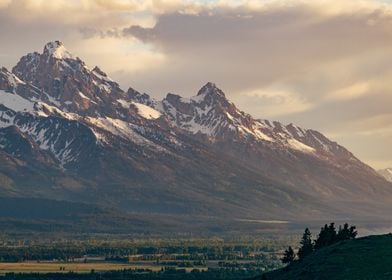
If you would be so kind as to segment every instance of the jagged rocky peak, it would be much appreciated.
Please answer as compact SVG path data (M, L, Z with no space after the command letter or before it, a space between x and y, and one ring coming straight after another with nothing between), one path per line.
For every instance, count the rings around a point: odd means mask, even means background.
M197 95L189 98L184 98L178 95L169 93L162 103L162 109L172 124L188 131L194 134L204 134L213 140L222 139L227 139L240 136L246 132L252 133L254 121L249 115L242 112L232 103L226 97L223 91L217 87L214 83L208 82L198 91Z
M132 88L129 88L126 95L131 100L148 106L155 107L158 102L145 93L141 93L136 90Z
M74 56L67 50L62 42L58 41L54 41L46 44L43 49L43 53L33 52L22 57L12 71L15 74L19 77L28 82L37 83L40 87L44 76L48 79L59 78L64 75L69 75L71 71L74 72L85 72L89 69L82 60Z
M174 104L180 102L185 103L189 103L186 99L181 97L180 95L172 93L167 93L166 98L165 96L165 100L166 100L171 103Z
M198 91L197 95L191 98L193 101L207 103L205 104L212 105L218 103L229 105L229 102L226 97L223 91L219 88L214 83L210 82L208 82Z
M228 100L224 92L214 83L208 82L198 91L197 95L190 98L195 106L201 107L204 111L214 111L216 115L221 115L225 120L232 121L236 118L240 118L243 122L245 119L249 119L249 115L242 112L235 106L235 104Z
M51 105L55 105L63 110L84 115L90 114L94 115L115 114L116 110L113 104L117 104L115 101L123 98L124 94L118 84L108 77L109 76L97 66L92 70L79 58L74 56L67 50L62 42L58 41L54 41L46 44L42 54L36 53L31 53L21 58L17 65L13 68L13 72L24 81L34 86L42 91L44 96L48 96L52 100Z
M78 71L82 72L86 66L79 58L75 58L65 47L60 41L55 41L47 43L45 46L42 53L34 52L23 56L12 70L12 72L25 81L34 84L34 85L47 91L48 83L51 83L53 79L57 78L58 79L65 75L69 75L71 71Z
M97 66L95 66L92 71L97 73L98 74L102 76L107 77L107 74Z
M223 91L219 88L217 87L215 83L209 82L207 82L199 91L197 95L198 96L208 96L208 95L212 96L216 96L225 97L225 95Z
M67 50L62 42L58 41L52 41L54 42L50 42L45 45L43 53L44 55L58 59L72 59L74 58L72 54Z
M226 97L223 91L219 88L213 82L208 82L198 91L197 95L193 96L189 98L185 98L179 95L171 93L168 93L164 100L163 99L164 103L168 103L173 105L176 107L180 106L184 107L194 106L192 107L210 108L215 109L223 107L225 108L234 106Z

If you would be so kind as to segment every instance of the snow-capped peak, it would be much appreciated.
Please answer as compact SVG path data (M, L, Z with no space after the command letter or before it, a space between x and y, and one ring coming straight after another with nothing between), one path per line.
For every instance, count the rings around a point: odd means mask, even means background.
M54 41L46 44L44 48L44 54L45 54L50 57L53 57L57 59L73 59L73 57L71 53L67 51L67 50L61 41Z
M52 100L51 104L65 111L80 114L90 114L94 116L99 116L110 112L116 118L128 113L129 111L119 110L118 104L114 101L124 97L124 91L120 88L118 84L108 77L100 68L96 67L91 70L81 59L71 54L60 41L54 41L46 44L42 54L34 53L23 56L13 69L12 72L28 84L40 89L45 89L43 94L38 90L38 96L34 96L39 101L43 95L49 97L40 101L48 102L48 98ZM133 114L137 115L134 111Z

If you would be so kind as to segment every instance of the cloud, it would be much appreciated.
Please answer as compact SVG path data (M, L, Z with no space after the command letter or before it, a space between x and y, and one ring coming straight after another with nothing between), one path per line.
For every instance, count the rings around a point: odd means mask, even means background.
M7 6L3 7L2 12L9 20L26 24L33 23L61 24L65 26L70 26L77 27L81 25L88 25L95 26L99 28L107 28L111 26L118 26L129 22L130 16L126 15L126 12L136 12L139 7L135 2L117 0L111 1L87 0L59 0L53 1L31 0L11 0Z
M334 128L335 132L329 132L338 142L350 148L352 152L361 158L365 159L368 164L370 164L377 169L380 169L388 167L392 167L392 159L389 147L392 139L392 113L382 113L380 114L375 114L372 116L367 117L345 122L345 127L341 129Z
M5 8L10 4L12 0L0 0L0 9Z
M174 76L194 88L196 83L206 78L223 85L234 95L276 85L304 95L306 99L320 99L320 94L325 95L358 83L364 83L356 80L355 74L361 75L361 63L366 64L382 50L384 58L392 53L388 47L392 42L391 30L392 24L390 12L381 5L373 9L360 5L355 9L356 13L351 14L344 10L342 5L322 10L320 4L314 5L306 4L290 5L272 5L255 10L242 8L236 9L231 8L214 10L208 9L197 14L172 13L160 15L157 19L156 25L150 28L134 25L124 29L122 34L134 37L147 44L153 45L157 51L163 53L174 66L159 72L148 73L167 79ZM353 74L347 73L336 77L334 73L343 72L341 64L351 68L346 71L354 70ZM177 90L183 90L186 86L178 86ZM321 91L317 95L314 90ZM153 92L157 90L150 87Z
M250 109L249 104L252 104L253 110L257 110L261 115L267 116L271 118L275 118L284 115L288 115L296 113L305 112L315 106L298 93L292 92L286 90L282 90L270 88L267 88L254 91L247 91L238 95L240 96L235 103L239 106L247 109L247 111Z
M98 64L99 67L110 73L120 72L124 71L136 73L142 71L147 71L154 67L157 67L164 63L166 59L164 55L144 46L140 46L140 43L136 42L131 43L129 39L115 37L105 38L99 37L97 38L93 37L88 39L79 41L75 45L74 43L72 49L78 50L77 55L84 58L82 59L90 66ZM116 50L120 54L115 55L112 50ZM100 58L98 62L98 57Z
M133 11L137 10L139 6L137 2L136 1L118 0L113 0L109 1L103 0L94 0L92 1L86 1L84 2L88 5L94 5L94 4L106 10L117 11Z

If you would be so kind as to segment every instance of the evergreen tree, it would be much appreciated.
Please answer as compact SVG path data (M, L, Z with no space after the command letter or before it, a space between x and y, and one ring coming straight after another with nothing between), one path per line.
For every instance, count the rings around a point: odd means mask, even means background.
M328 225L326 224L322 227L318 236L316 240L315 241L315 249L319 249L326 246L326 242L328 233Z
M346 222L343 227L343 229L340 225L339 230L337 236L337 240L339 241L346 240L355 239L357 235L356 227L354 226L349 227L349 226Z
M336 229L334 223L330 223L330 225L324 224L326 225L322 228L321 229L317 239L316 238L315 245L315 249L319 249L324 247L329 246L337 242L338 241Z
M301 260L311 253L313 252L313 244L311 238L311 234L308 228L306 228L304 232L303 236L300 242L301 247L299 249L297 254L300 260Z
M355 226L351 226L350 229L350 235L349 233L350 239L355 239L358 233L356 230L356 227Z
M336 230L335 225L334 223L330 223L329 228L328 226L329 238L329 243L332 244L336 242L337 238L337 234Z
M295 257L295 255L294 251L290 245L289 248L286 250L285 251L283 258L281 259L282 263L286 264L290 264L294 261Z

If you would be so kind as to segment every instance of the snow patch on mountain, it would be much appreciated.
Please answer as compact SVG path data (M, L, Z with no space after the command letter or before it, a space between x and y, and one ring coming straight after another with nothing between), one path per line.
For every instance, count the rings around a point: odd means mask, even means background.
M1 104L10 109L16 112L26 112L31 113L35 111L34 107L35 103L28 100L24 98L19 95L11 93L9 93L3 90L0 90L0 104Z
M380 175L384 177L387 181L392 182L392 168L385 168L387 169L379 170L378 172Z
M36 113L41 116L47 116L54 115L62 117L69 120L76 120L80 119L80 116L74 113L71 113L65 112L54 106L49 105L43 102L38 102L36 106L36 107L38 110Z
M312 153L316 151L315 149L295 139L288 139L288 141L287 141L290 148L303 152L308 153Z
M157 110L151 107L141 103L132 101L127 101L123 99L118 99L117 101L123 108L128 109L133 105L136 108L138 115L146 119L152 120L157 119L161 116L161 113Z
M79 96L84 99L91 100L91 99L82 93L83 92L78 91Z
M60 41L53 41L55 42L51 42L47 43L44 49L44 53L48 54L49 57L52 57L58 59L74 59L73 55L69 52L68 51Z
M262 125L257 122L255 127L254 128L254 134L258 139L267 141L272 142L276 141L271 137L261 131L261 130L260 126Z
M64 141L61 129L58 133L53 133L53 127L58 128L58 123L49 125L50 126L44 125L38 121L25 123L21 123L17 120L14 124L24 133L30 136L33 140L39 147L42 150L50 152L59 163L61 168L64 168L65 165L78 159L79 153L74 151L70 148L71 143L76 140L75 137L69 138Z
M127 101L123 99L118 99L117 101L123 108L128 109L130 108L131 102Z
M216 127L218 124L212 125L214 124L208 125L203 125L199 123L196 122L195 119L192 119L187 122L182 124L181 127L181 128L186 130L194 134L201 133L211 137L212 136L214 136Z
M90 129L94 135L96 139L96 143L101 145L106 144L108 144L108 142L105 136L101 133L96 130L97 129L90 128Z
M118 119L107 117L101 117L97 118L87 117L86 121L97 128L101 129L108 132L113 135L118 136L124 139L129 140L135 144L139 146L152 148L154 150L160 152L170 153L168 150L161 146L156 144L143 136L140 133L145 130L144 127L138 127L137 125ZM108 138L100 133L93 128L96 139L102 143L108 143ZM175 143L175 141L172 142Z
M123 121L119 119L115 119L108 117L101 117L97 118L87 117L87 121L93 125L97 127L107 131L114 135L119 136L123 138L128 139L137 144L144 144L148 141L143 137L141 136L133 130L131 124L127 122Z
M139 115L146 119L152 120L154 119L158 119L161 115L161 113L153 108L143 104L135 102L132 102L132 106L133 104L137 109Z
M15 88L20 84L26 84L25 82L20 79L14 74L11 72L10 72L5 68L2 69L2 73L4 73L8 81L9 81L13 88Z

